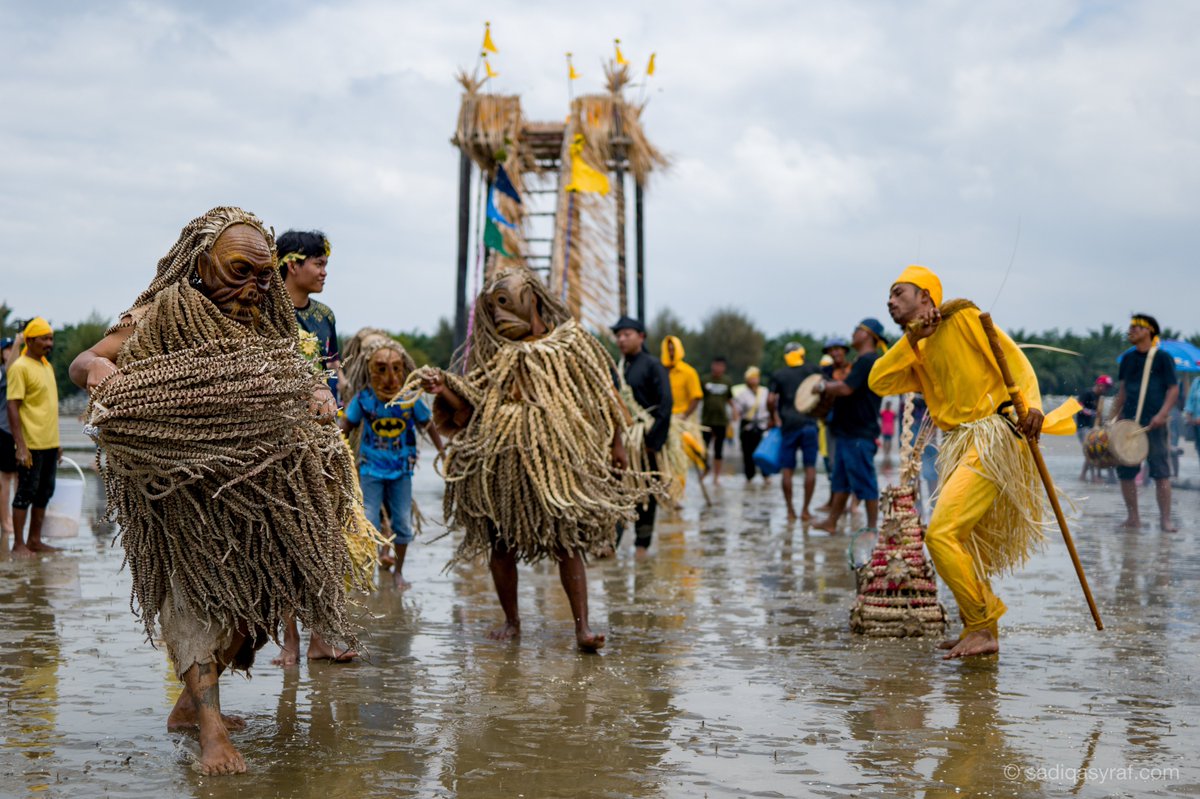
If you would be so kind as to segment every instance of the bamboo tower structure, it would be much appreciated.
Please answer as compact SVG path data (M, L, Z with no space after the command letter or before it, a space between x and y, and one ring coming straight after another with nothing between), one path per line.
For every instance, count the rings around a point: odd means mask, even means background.
M668 166L668 160L650 143L640 123L645 104L625 97L632 76L627 65L611 62L605 67L606 91L573 98L564 122L536 122L525 119L519 96L484 92L485 82L463 72L458 75L463 91L453 142L460 152L457 281L455 331L456 347L466 340L469 303L468 281L474 261L476 287L498 266L519 262L543 276L549 289L564 300L573 315L592 330L603 331L620 315L629 314L628 229L632 220L635 255L636 315L645 317L644 191L651 172ZM576 190L571 179L576 158L608 177L608 193ZM484 246L489 196L505 222L491 222L500 232L501 247ZM520 203L495 189L502 170L521 199ZM627 182L632 178L635 207L629 220ZM572 152L578 136L583 136L581 152Z

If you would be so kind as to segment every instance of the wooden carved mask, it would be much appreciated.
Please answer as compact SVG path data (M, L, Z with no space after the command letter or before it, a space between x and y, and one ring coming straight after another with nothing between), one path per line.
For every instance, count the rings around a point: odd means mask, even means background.
M201 290L227 318L250 327L255 327L261 312L261 306L268 295L275 266L268 243L263 233L251 225L239 223L226 228L217 238L209 252L201 254L196 264Z
M515 341L529 340L545 335L548 329L541 315L538 298L525 276L515 273L501 278L493 284L486 297L497 331L502 337Z

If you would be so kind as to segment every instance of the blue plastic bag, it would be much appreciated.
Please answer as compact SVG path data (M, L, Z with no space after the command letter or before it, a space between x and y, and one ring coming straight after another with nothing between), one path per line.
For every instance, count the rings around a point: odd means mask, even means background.
M782 448L782 430L777 427L767 430L753 454L753 461L764 476L771 476L781 471Z

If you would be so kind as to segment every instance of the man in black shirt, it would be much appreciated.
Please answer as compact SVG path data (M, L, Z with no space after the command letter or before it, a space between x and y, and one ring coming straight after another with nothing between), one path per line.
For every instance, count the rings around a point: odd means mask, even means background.
M1077 436L1084 449L1084 462L1079 480L1087 480L1089 470L1094 471L1094 476L1099 480L1101 467L1093 465L1088 458L1086 451L1087 436L1096 424L1097 420L1097 414L1104 410L1101 406L1102 398L1108 396L1112 392L1113 380L1108 374L1098 376L1095 382L1094 386L1082 392L1077 398L1082 407L1075 415ZM1104 419L1099 419L1102 424Z
M635 401L653 415L654 423L644 436L644 444L651 470L658 471L658 454L667 441L672 414L672 394L668 373L659 360L650 355L645 346L646 333L641 321L625 316L611 327L622 355L621 366L624 381L629 387ZM640 559L646 557L652 538L657 505L656 500L652 495L645 506L640 509L635 524L635 554ZM624 529L618 529L617 544Z
M1158 322L1147 314L1136 314L1130 322L1128 337L1135 349L1124 355L1119 366L1118 391L1115 404L1122 419L1133 419L1137 414L1144 370L1151 350L1155 350L1147 380L1145 396L1137 423L1147 428L1149 444L1148 464L1150 477L1155 481L1161 529L1170 532L1177 530L1170 518L1171 499L1169 450L1167 432L1170 411L1177 399L1179 388L1173 360L1167 352L1157 348L1160 331ZM1132 467L1118 466L1117 471L1128 515L1124 527L1136 529L1140 527L1135 479L1141 468L1140 464Z
M816 464L819 448L817 420L796 410L795 401L797 389L806 378L817 373L816 367L804 363L805 348L797 342L789 342L785 347L784 357L786 365L772 374L768 404L771 415L771 427L780 427L782 434L781 483L790 522L797 518L793 502L793 475L797 465L796 450L801 449L804 471L804 501L800 518L805 522L813 517L809 509L816 482Z
M882 323L873 318L863 320L853 334L851 344L858 354L848 374L843 381L826 381L821 389L824 394L835 397L830 431L835 443L832 482L833 494L828 517L813 527L832 533L836 533L838 521L852 492L865 505L868 528L877 528L879 493L875 468L876 440L880 433L880 411L882 399L869 388L868 381L872 366L879 357L878 347L886 345Z

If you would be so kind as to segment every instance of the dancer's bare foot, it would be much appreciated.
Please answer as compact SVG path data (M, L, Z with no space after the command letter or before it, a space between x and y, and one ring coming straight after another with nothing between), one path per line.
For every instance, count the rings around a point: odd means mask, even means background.
M942 658L946 660L969 657L999 654L999 641L987 630L978 630L965 634Z
M280 654L271 660L272 664L287 667L294 666L299 663L299 651L298 645L294 648L286 646L281 647Z
M830 517L824 519L812 525L811 524L812 529L824 531L833 534L837 534L837 520Z
M595 653L605 645L606 639L604 633L593 633L586 624L577 625L576 633L577 643L580 649L585 652Z
M1175 525L1169 517L1163 517L1160 521L1160 529L1165 532L1177 532L1179 528Z
M40 552L45 553L62 551L61 548L49 545L39 540L37 541L29 541L27 545L29 549L35 552Z
M308 660L328 660L340 663L349 662L360 656L357 651L348 649L339 652L318 636L314 634L310 636L310 644L307 654Z
M787 521L790 523L794 523L798 518L798 517L793 507L789 505L787 509Z
M804 522L812 521L813 515L806 507L802 512L800 516L800 520Z
M14 547L11 552L11 556L15 559L30 559L36 557L38 554L23 544Z
M487 633L487 638L491 640L502 641L512 640L520 635L520 621L505 621L504 623L494 628Z
M247 771L247 765L241 754L234 748L225 731L220 729L219 733L207 738L202 736L200 741L201 751L201 757L196 766L197 771L206 776L225 775L243 773Z
M200 728L195 708L189 691L184 689L167 719L167 731L194 730ZM246 724L245 719L233 715L221 714L221 719L227 731L240 730L245 728Z
M1138 529L1141 527L1140 518L1137 516L1130 516L1122 523L1121 528L1126 529Z
M402 592L408 590L412 585L409 581L405 580L400 572L396 572L393 576L393 587L398 591Z

